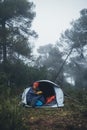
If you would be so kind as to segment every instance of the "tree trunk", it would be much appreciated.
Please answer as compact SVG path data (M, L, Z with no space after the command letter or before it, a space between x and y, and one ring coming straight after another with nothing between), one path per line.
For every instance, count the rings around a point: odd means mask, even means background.
M2 24L2 36L3 48L3 63L6 63L7 58L6 45L6 33L5 29L6 31L5 26L5 21L3 21Z

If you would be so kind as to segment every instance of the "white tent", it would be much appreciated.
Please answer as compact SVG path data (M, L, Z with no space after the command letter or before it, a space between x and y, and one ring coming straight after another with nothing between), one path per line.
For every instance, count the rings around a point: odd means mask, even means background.
M63 107L64 105L64 94L62 90L58 85L51 81L47 80L40 80L35 82L39 82L39 88L43 93L44 97L47 98L52 96L55 95L55 102L53 102L53 101L47 104L45 104L42 106L39 107ZM31 107L31 106L27 104L27 98L28 94L27 94L30 90L31 87L29 87L25 89L22 95L22 99L21 103L25 106L27 107Z

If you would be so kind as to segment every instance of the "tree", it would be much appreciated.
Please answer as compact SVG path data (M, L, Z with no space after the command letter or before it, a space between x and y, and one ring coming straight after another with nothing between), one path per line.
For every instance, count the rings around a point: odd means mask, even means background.
M59 83L62 83L63 77L63 70L62 70L60 75L57 75L62 64L63 63L62 54L59 50L57 46L53 46L52 44L49 44L45 46L41 46L38 50L38 51L40 55L38 58L36 63L38 64L36 65L45 66L46 69L47 67L47 74L48 76L47 77L48 79L53 81L58 80Z
M68 67L64 67L69 69L65 69L65 73L66 72L68 71L69 75L70 73L72 77L73 76L74 81L75 80L76 87L77 85L79 88L80 84L82 88L83 87L85 86L86 87L87 83L84 80L84 76L86 74L84 73L87 69L87 61L86 59L87 55L86 57L87 51L86 51L87 49L87 9L84 9L80 11L80 18L79 18L71 23L71 28L66 30L61 36L61 41L63 45L66 44L67 44L67 50L66 48L67 52L69 49L72 50L71 54L69 58ZM84 81L85 83L85 84L84 86Z
M81 14L80 18L72 22L71 25L72 26L71 29L67 29L64 33L64 34L61 35L62 41L67 43L71 48L75 49L78 54L80 54L80 56L84 57L84 48L87 44L87 9L83 9L82 11L81 9L80 16Z
M26 0L0 0L0 51L2 55L0 58L5 63L7 59L8 56L15 55L15 57L19 54L26 56L30 54L30 51L28 39L32 36L36 37L37 36L35 32L30 29L32 21L35 16L35 12L33 11L34 5L33 3ZM25 52L24 50L25 48Z
M0 76L3 74L5 78L4 82L6 81L5 85L10 84L14 84L17 86L21 84L28 84L29 70L27 74L28 67L22 61L28 58L30 61L31 55L32 50L30 41L32 37L33 38L36 38L37 36L36 32L33 30L31 30L32 21L36 15L37 14L34 11L35 4L34 6L33 2L30 2L27 0L0 0ZM18 74L19 72L19 76ZM3 80L3 77L2 78Z

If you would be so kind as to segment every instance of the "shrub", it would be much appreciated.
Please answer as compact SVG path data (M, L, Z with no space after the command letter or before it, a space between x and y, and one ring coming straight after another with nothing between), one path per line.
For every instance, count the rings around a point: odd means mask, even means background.
M9 99L4 99L2 103L0 103L0 129L3 130L25 130L26 129L23 122L22 117L22 109L18 106L17 105L16 101L18 100L14 99L11 99L7 98Z

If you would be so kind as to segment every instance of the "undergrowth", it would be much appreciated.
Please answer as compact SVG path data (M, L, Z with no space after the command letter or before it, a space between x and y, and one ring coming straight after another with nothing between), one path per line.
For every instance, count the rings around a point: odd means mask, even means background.
M18 96L16 95L12 95L11 97L11 90L10 88L8 89L7 90L2 87L4 86L1 86L0 89L2 92L0 96L0 130L50 130L48 129L53 130L87 130L87 108L85 104L83 105L70 100L65 98L64 107L60 108L42 108L44 109L38 108L25 108L19 105L19 101L20 101Z

